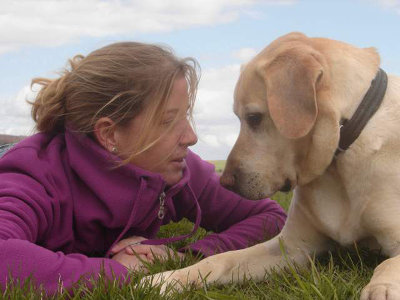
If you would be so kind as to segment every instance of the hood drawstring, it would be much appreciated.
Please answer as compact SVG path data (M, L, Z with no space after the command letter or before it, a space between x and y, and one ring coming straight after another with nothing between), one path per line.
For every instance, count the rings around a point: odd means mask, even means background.
M171 243L182 240L191 236L198 230L201 220L201 209L196 196L195 195L192 189L188 183L187 186L189 189L195 202L196 206L196 218L194 227L192 231L188 234L169 238L153 239L145 240L140 242L140 244L147 245L159 245Z
M124 228L120 234L117 238L113 243L107 252L105 256L107 258L109 258L111 255L111 250L114 246L116 244L119 242L131 226L133 222L134 210L132 206L132 208L128 220ZM137 199L141 199L142 193L143 193L146 182L144 178L142 177L140 177L140 185L139 190L137 195ZM135 201L132 201L134 206Z

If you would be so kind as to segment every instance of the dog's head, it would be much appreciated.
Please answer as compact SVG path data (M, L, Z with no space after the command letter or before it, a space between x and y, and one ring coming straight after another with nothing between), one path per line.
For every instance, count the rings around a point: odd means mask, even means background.
M228 188L250 199L260 199L271 195L277 191L289 191L296 185L306 183L322 173L331 162L339 137L338 116L330 110L329 92L329 71L324 57L312 44L310 39L299 33L292 33L277 39L261 52L243 68L235 89L234 111L241 121L240 134L228 158L226 167L220 182Z

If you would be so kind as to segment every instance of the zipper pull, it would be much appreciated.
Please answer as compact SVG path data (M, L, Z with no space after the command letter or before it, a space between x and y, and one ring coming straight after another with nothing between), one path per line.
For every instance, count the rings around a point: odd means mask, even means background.
M166 196L165 192L162 192L159 197L160 206L159 209L158 213L158 217L161 221L164 218L165 214L165 200Z

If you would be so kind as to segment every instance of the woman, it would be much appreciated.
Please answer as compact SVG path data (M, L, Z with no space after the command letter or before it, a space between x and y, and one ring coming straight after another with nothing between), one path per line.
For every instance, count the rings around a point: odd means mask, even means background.
M56 80L37 78L32 81L42 87L32 105L32 115L39 133L27 138L10 149L0 160L0 285L4 287L9 277L25 280L30 275L50 293L55 292L60 285L69 289L79 278L88 279L103 269L107 277L125 278L129 271L143 266L141 260L152 262L152 254L163 255L169 250L163 244L187 237L154 239L161 225L186 217L195 223L194 232L199 225L215 232L181 250L182 256L187 249L207 256L219 252L243 248L264 238L276 235L282 227L286 216L280 206L270 199L254 202L244 199L220 186L212 165L202 160L187 148L198 142L190 122L197 86L196 62L192 59L179 59L169 50L158 46L131 42L113 44L97 50L85 57L77 55L70 63L70 67Z

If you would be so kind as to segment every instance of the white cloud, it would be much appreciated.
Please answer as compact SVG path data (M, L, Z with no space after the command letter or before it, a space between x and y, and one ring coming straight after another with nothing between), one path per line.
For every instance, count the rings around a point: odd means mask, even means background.
M398 0L378 0L378 2L385 6L389 7L393 7L400 6L400 1Z
M194 112L194 116L196 121L196 127L199 138L198 144L192 148L205 159L226 159L226 158L236 139L239 131L239 122L233 111L233 93L235 85L239 75L240 64L226 66L219 68L212 68L203 70Z
M30 86L26 86L18 92L16 96L12 97L3 97L0 101L1 108L0 113L0 133L4 134L17 135L28 135L33 133L34 123L30 116L30 110L31 106L27 102L26 100L33 100L35 93L31 91Z
M243 62L247 62L253 58L258 52L258 50L253 48L242 48L238 50L237 50L232 53L232 57L239 60Z
M220 143L217 136L215 135L210 134L206 134L200 137L202 141L206 143L208 145L214 147L220 147Z
M234 86L239 75L240 65L236 64L237 65L231 65L220 68L207 69L203 71L198 93L196 107L195 106L196 119L199 121L211 121L215 122L223 120L230 119L234 117L232 110L233 104L233 96Z
M375 1L369 0L365 0L374 3L378 3L382 6L387 9L390 9L396 11L399 15L400 13L400 0L379 0Z
M153 32L164 32L198 26L208 26L221 23L227 23L236 20L245 8L249 8L256 3L283 4L293 3L293 1L283 0L178 0L131 0L127 1L121 0L87 0L83 1L65 0L54 1L48 0L3 0L1 4L0 19L0 53L11 51L26 46L57 46L76 41L84 37L94 37Z

